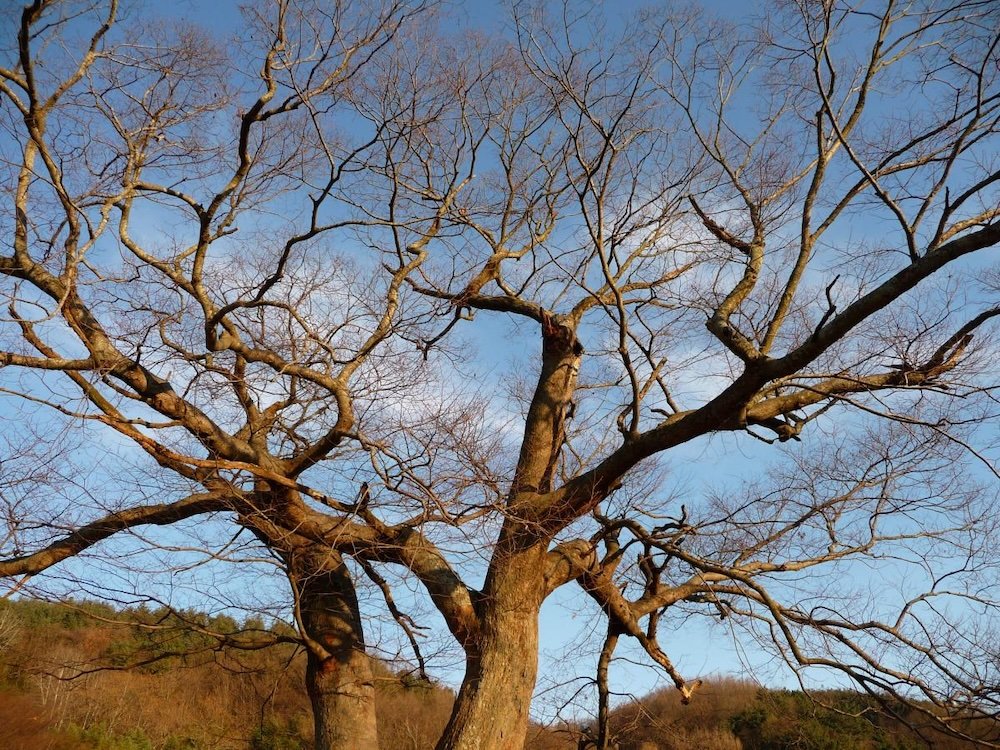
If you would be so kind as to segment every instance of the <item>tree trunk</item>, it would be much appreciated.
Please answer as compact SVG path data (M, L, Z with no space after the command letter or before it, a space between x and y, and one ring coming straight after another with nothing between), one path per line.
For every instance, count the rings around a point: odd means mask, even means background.
M466 647L467 659L466 674L448 724L437 746L438 750L520 750L524 745L529 719L529 711L537 674L538 652L538 616L543 597L544 546L521 553L491 571L484 588L481 628L476 639Z
M614 750L615 745L611 745L610 734L610 708L609 667L620 636L615 623L609 619L608 632L598 661L597 674L598 700L598 712L597 735L595 743L595 750Z
M297 599L300 619L307 641L306 685L314 714L316 750L378 750L374 684L371 660L366 652L359 606L351 577L339 554L317 544L295 550L287 556L292 587Z

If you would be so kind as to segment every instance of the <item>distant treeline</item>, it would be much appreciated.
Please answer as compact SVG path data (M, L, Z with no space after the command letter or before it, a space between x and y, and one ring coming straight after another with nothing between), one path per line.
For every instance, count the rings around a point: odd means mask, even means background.
M268 626L256 616L240 621L228 616L150 608L117 609L97 602L0 601L0 747L15 750L305 750L311 745L311 718L303 684L304 659L286 626ZM942 750L971 748L976 745L942 735L920 711L892 704L881 706L872 698L848 691L826 691L809 696L799 692L762 689L744 680L720 679L703 686L690 706L682 706L673 690L658 691L611 713L611 736L618 750L910 750L929 747ZM386 666L378 669L380 739L385 750L430 750L448 718L453 692L395 672ZM588 747L594 729L585 722L531 727L527 747L531 750L578 750ZM971 735L993 740L1000 736L995 725L981 722L961 728Z

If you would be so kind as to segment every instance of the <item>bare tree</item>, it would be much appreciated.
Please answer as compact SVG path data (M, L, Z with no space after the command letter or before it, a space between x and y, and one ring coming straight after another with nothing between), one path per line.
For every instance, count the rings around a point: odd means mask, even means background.
M715 616L768 623L764 633L798 669L818 664L844 671L873 692L906 697L911 687L932 704L929 721L989 708L988 650L943 656L963 640L931 600L952 598L989 610L994 603L988 508L996 489L951 475L951 445L967 444L963 426L991 416L993 375L971 338L999 314L994 290L962 288L963 258L997 244L995 152L997 113L995 7L854 7L786 6L750 36L697 13L659 20L648 16L612 43L603 20L568 5L559 18L521 6L517 24L520 58L548 104L544 132L500 126L501 194L457 209L481 249L469 249L468 272L430 281L421 291L473 310L499 310L535 322L543 340L536 387L526 400L523 436L477 610L480 615L455 713L441 747L516 747L535 674L538 608L554 587L575 579L609 616L614 634L634 637L688 699L694 689L675 668L655 636L666 616L699 605ZM799 456L797 476L830 478L820 486L774 485L737 493L738 501L669 511L661 504L614 501L637 464L714 432L743 432L773 444L799 440L810 422L822 444ZM857 597L824 581L884 555L919 567L925 590L908 592L900 606L845 607ZM529 227L510 239L514 215L490 207L531 205L529 199L501 200L540 171L549 182ZM856 426L864 415L904 424L903 434ZM935 287L932 277L946 267L955 269ZM841 458L831 467L810 459ZM948 108L935 105L947 90Z
M697 685L676 668L657 635L705 616L733 623L777 650L795 670L835 669L882 699L915 701L929 724L964 734L969 718L996 711L990 621L996 603L995 472L982 426L995 415L995 353L982 342L1000 312L986 263L997 242L998 9L991 3L783 3L735 28L698 10L641 14L625 26L582 4L515 5L510 42L434 28L424 4L274 4L248 13L245 43L230 59L191 28L171 38L150 26L139 39L115 31L117 8L38 1L24 9L0 71L9 200L1 265L8 303L1 362L19 374L4 389L80 425L92 422L121 435L150 458L148 472L171 497L53 516L6 541L0 576L35 575L122 532L214 513L252 534L282 562L304 644L319 747L376 747L373 696L357 583L366 576L384 597L385 609L416 645L415 624L394 599L394 582L417 581L466 655L466 675L439 748L521 747L538 668L538 609L555 588L576 583L609 620L602 674L618 639L633 638L689 701ZM713 466L744 441L786 452L784 467L708 497L677 500L656 461L716 435L703 460ZM491 342L490 315L504 313L534 339L509 377L469 356L468 339ZM859 596L861 570L879 569L899 579L896 598Z
M402 25L428 8L427 3L388 3L376 8L278 2L246 13L245 49L232 60L196 28L139 31L131 22L117 30L118 3L34 2L15 17L0 76L4 113L5 180L11 197L4 225L5 333L11 348L0 356L3 365L60 374L76 393L45 393L16 380L11 390L80 424L95 422L127 438L173 479L154 484L169 497L111 508L105 515L56 513L49 523L7 536L2 575L31 575L136 525L171 524L201 514L224 513L265 542L285 564L294 597L294 613L309 653L308 686L316 717L317 747L376 747L372 676L365 650L355 589L338 550L299 535L296 516L308 510L304 497L351 515L361 506L308 489L299 476L356 433L356 412L386 387L371 365L388 338L407 326L398 310L401 281L415 264L402 250L385 284L363 266L352 270L319 237L381 220L342 215L338 195L369 162L374 144L390 139L405 145L414 111L383 112L391 120L365 121L366 110L346 103L358 74L372 67ZM406 216L392 231L420 238L434 234L433 210L428 220ZM337 132L328 117L337 109L349 110L358 121L350 134Z

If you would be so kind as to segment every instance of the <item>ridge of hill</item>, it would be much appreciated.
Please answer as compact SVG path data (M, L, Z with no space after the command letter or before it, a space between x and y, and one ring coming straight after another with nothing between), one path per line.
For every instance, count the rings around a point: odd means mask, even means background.
M286 626L268 627L257 617L240 622L228 616L142 607L122 609L90 601L49 602L23 599L0 601L0 746L12 750L308 750L311 739L311 718L303 684L304 657ZM673 690L660 690L612 711L610 725L614 750L918 750L965 750L974 744L946 737L919 720L919 713L893 705L900 718L888 718L871 698L852 691L821 691L810 696L796 691L766 689L736 678L710 680L689 706L682 706ZM377 673L379 733L385 750L431 750L448 717L455 694L445 687L429 684L380 664ZM527 750L578 750L591 747L592 728L583 723L566 723L531 727ZM1000 736L997 725L981 723L964 729L994 740Z

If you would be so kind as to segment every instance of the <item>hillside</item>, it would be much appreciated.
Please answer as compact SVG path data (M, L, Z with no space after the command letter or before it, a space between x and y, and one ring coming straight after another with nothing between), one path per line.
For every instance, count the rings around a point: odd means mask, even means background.
M304 659L293 644L279 642L266 648L244 650L223 646L210 634L225 634L246 644L280 641L283 633L265 630L259 621L237 622L228 617L210 617L194 612L171 613L146 609L121 611L91 602L60 605L37 601L0 602L0 749L190 750L214 749L293 750L307 746L311 732L309 703L302 687ZM379 687L383 698L380 730L388 748L428 747L444 724L453 697L450 691L403 679L381 668Z
M0 602L0 747L16 750L303 750L310 744L311 721L302 678L304 660L284 631L265 629L260 621L237 622L230 617L146 609L119 610L92 602L51 603L23 600ZM799 692L767 690L736 680L718 680L705 686L691 705L682 707L673 691L662 690L612 712L612 734L620 750L909 750L928 746L946 750L972 746L931 734L925 743L901 725L873 711L871 701L848 691L820 693L814 701ZM379 735L386 750L432 749L450 711L452 692L379 667ZM532 727L527 746L532 750L577 750L590 727L565 723L554 727ZM243 645L242 650L223 644L222 640Z

